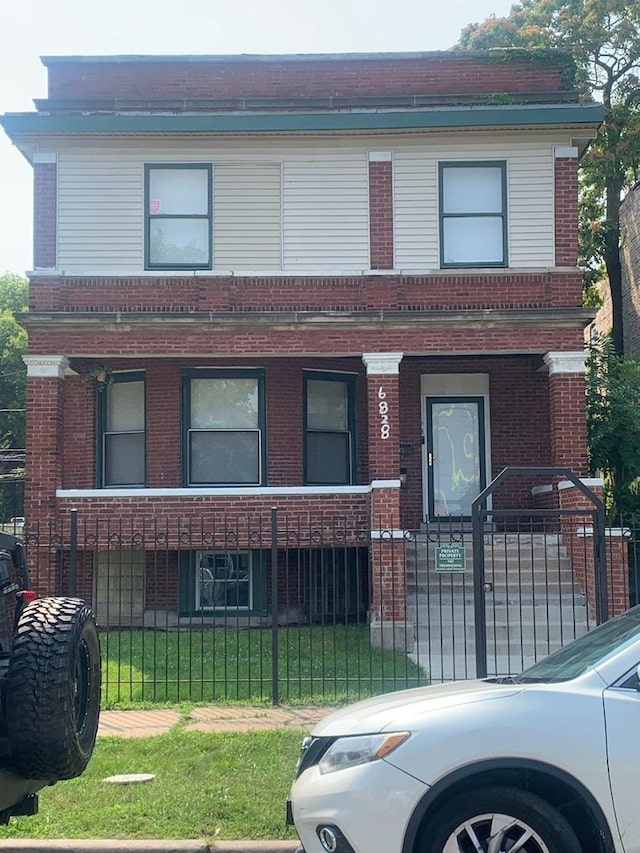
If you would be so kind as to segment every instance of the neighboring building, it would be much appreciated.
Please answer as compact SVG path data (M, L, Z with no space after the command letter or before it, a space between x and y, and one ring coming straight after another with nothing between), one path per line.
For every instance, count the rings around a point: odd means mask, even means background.
M276 506L283 515L359 518L359 546L369 546L371 531L468 518L473 497L506 465L564 467L587 476L583 333L593 313L582 308L582 277L577 265L577 175L579 156L598 128L601 107L579 104L562 62L522 55L442 52L420 54L194 57L48 57L49 98L36 102L37 112L4 116L4 129L33 166L35 190L34 270L30 274L28 381L28 456L25 513L31 530L66 524L73 509L85 525L125 520L140 531L136 581L129 586L133 623L162 607L178 613L225 612L204 576L235 578L229 606L261 613L269 585L269 563L252 557L250 526ZM189 547L189 530L210 528L220 513L236 520L236 549ZM374 552L372 621L396 618L387 583L383 544ZM510 507L529 506L531 483L511 480L495 499ZM117 570L100 573L102 549L82 566L88 584L119 585ZM183 519L184 537L148 538L149 524ZM173 572L154 580L155 550L174 550ZM346 559L360 561L363 549L349 540Z
M640 181L628 193L622 203L620 211L622 288L623 326L624 348L626 353L640 352Z
M622 303L623 343L626 354L640 351L640 181L627 194L622 202L620 210L620 231L621 237L620 256L622 271ZM587 331L587 341L597 334L605 334L611 331L613 322L611 295L608 280L606 279L597 283L596 287L602 299L602 304Z

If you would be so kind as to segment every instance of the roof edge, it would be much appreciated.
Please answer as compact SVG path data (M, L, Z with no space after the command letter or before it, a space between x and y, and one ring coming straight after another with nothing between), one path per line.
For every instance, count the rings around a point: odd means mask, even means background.
M72 62L77 64L88 63L203 63L220 62L231 63L254 62L320 62L343 61L386 61L395 60L480 58L489 55L510 57L524 59L524 51L514 48L497 48L486 50L442 50L436 51L316 53L285 54L176 54L56 55L44 55L40 57L42 63L47 66ZM553 54L560 56L567 55L567 51L560 48L541 48L525 52L532 57Z

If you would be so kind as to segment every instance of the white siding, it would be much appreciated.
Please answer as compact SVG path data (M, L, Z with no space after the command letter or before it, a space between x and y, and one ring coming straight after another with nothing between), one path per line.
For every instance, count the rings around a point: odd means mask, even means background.
M214 171L214 268L219 269L280 269L282 265L281 180L281 164L257 164L249 163L236 165L216 165Z
M286 161L284 165L284 267L291 271L318 269L353 271L367 269L369 264L368 185L368 162L365 152L344 153L338 158L326 157L303 161Z
M459 138L443 144L436 139L428 145L396 150L394 166L395 268L410 271L438 270L439 264L438 163L449 161L505 160L507 165L508 225L508 248L509 268L532 268L554 266L554 163L552 142L521 140L488 142L486 137L469 138L466 144Z
M51 150L58 151L58 267L69 272L137 273L144 269L144 163L201 162L214 165L214 260L216 269L246 270L277 269L294 272L332 273L366 270L369 266L368 182L367 150L392 150L394 162L395 267L413 273L439 270L438 162L444 160L506 160L508 186L509 266L516 268L544 268L554 265L554 231L553 146L569 144L569 138L551 131L431 133L380 137L257 138L253 139L116 137L86 140L51 139ZM280 199L276 199L276 182L281 181Z
M143 168L137 159L120 155L97 156L92 152L80 152L73 155L63 153L58 160L58 268L65 271L96 270L130 271L143 269L144 259L143 214Z

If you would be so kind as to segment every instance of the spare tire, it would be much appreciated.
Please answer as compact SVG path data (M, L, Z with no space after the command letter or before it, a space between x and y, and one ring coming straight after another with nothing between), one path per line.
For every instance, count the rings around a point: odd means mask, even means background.
M92 612L81 599L56 597L36 600L26 606L18 623L7 674L6 689L6 726L11 748L11 756L16 769L26 778L46 779L51 782L77 777L83 772L93 751L99 721L101 665L98 634Z

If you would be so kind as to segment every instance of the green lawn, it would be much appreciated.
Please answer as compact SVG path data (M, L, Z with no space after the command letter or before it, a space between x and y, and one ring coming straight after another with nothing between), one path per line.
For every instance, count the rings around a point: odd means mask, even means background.
M194 626L189 630L129 630L103 631L101 635L103 662L103 708L121 708L183 702L217 702L270 703L272 699L272 663L271 631L264 629L214 629ZM305 626L279 629L278 688L280 701L288 703L312 703L348 701L427 683L425 672L404 654L372 648L368 626Z
M84 775L78 779L62 782L40 792L40 813L35 817L12 818L8 826L0 826L0 848L4 839L18 837L47 838L182 838L231 839L238 838L269 839L295 838L295 832L285 826L285 800L292 779L303 732L285 729L218 734L182 731L179 727L166 734L142 739L107 737L99 738L94 754ZM108 784L103 779L116 773L155 773L155 781L132 785Z

